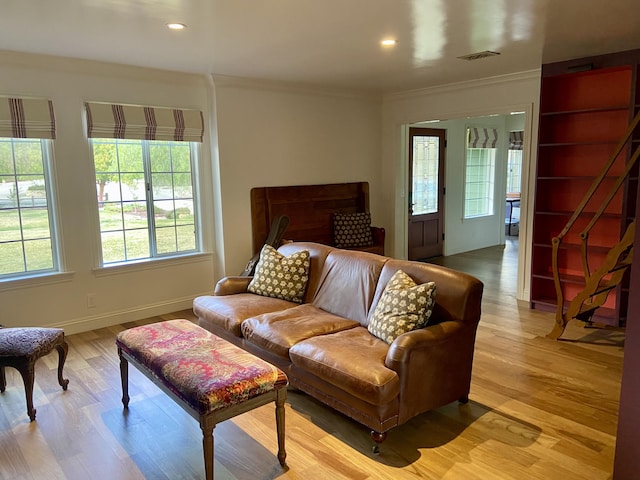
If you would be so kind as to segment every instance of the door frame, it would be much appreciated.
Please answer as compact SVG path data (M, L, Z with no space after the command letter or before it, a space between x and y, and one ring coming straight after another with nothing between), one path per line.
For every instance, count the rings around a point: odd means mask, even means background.
M522 179L517 283L517 299L528 304L530 295L531 256L533 232L533 197L535 190L535 174L537 162L535 150L538 133L537 123L538 107L537 103L522 103L524 104L498 105L493 108L451 112L433 112L421 115L423 120L416 119L408 123L396 123L395 150L398 154L396 166L397 178L395 200L395 233L391 253L398 258L406 259L408 252L407 244L408 228L407 192L406 187L408 180L408 149L409 127L429 125L431 119L437 118L448 119L460 119L491 115L507 115L517 110L525 113ZM445 195L445 210L451 212L449 207L450 195ZM443 255L447 255L447 240L445 236ZM451 182L451 171L448 178Z

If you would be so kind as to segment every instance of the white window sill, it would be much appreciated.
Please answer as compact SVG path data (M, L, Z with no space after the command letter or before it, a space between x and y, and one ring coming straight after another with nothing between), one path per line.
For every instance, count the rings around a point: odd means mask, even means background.
M98 277L124 274L136 271L164 268L168 266L188 264L191 263L197 263L210 260L212 257L212 253L196 253L187 255L163 258L146 259L138 261L109 265L92 269L94 275Z
M0 280L0 292L18 289L35 287L39 286L63 283L64 282L70 282L75 273L76 272L50 272L17 278Z

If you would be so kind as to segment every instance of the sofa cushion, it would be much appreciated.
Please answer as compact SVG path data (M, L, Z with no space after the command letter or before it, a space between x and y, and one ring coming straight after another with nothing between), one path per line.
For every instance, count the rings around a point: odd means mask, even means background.
M295 307L295 303L279 299L259 296L251 293L242 293L233 295L213 296L208 295L195 298L193 304L193 311L201 320L207 328L217 334L219 330L230 331L234 336L241 337L241 324L243 320L253 316Z
M435 302L436 290L435 282L429 282L417 285L412 278L401 270L398 270L388 282L371 318L368 329L372 334L390 344L399 336L406 332L425 327L430 317Z
M333 221L334 243L338 248L373 246L373 239L371 229L371 220L370 213L366 212L358 213L335 213L333 216Z
M300 342L291 347L289 354L293 364L326 381L364 401L376 405L382 405L391 401L399 395L400 383L397 373L385 366L385 360L389 345L370 334L366 328L360 326L348 330L332 334L316 336Z
M281 299L297 303L302 303L307 284L310 264L308 250L303 250L286 257L269 245L264 245L261 251L260 259L256 267L255 274L247 289L250 292L259 295Z
M384 265L388 258L364 252L335 249L325 259L321 284L312 303L317 307L333 314L358 321L363 326L367 326L367 319L380 274Z
M301 341L311 337L340 331L358 326L358 322L340 317L321 310L310 304L304 304L283 311L263 314L246 320L241 324L242 333L247 341L281 357L288 359L290 347Z

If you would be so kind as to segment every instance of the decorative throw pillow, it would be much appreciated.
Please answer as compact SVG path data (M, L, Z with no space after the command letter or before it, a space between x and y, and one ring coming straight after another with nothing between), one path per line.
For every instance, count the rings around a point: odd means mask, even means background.
M418 285L403 270L398 270L389 281L375 309L368 326L369 332L389 344L402 334L417 329L425 327L430 317L435 303L436 287L434 281Z
M371 230L371 220L370 213L365 212L363 213L335 213L333 217L334 239L335 245L340 248L349 247L357 247L374 245Z
M271 246L267 244L263 246L254 276L248 287L248 291L255 294L286 300L297 303L302 303L308 279L310 263L310 254L306 249L286 257Z

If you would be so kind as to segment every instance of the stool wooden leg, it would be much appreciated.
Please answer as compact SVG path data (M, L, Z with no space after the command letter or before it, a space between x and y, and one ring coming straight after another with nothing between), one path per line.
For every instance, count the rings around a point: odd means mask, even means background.
M33 398L34 376L34 362L24 362L14 366L20 373L23 379L27 406L27 413L31 421L34 421L36 416L36 410L33 406Z
M68 351L68 347L67 343L63 340L60 344L56 345L56 349L58 353L59 358L58 371L58 381L61 387L66 391L68 386L69 380L63 378L63 369L66 359Z
M122 390L122 402L125 409L127 410L130 398L128 394L128 363L122 354L122 350L118 347L118 354L120 358L120 367Z
M0 366L0 392L4 392L6 388L6 380L5 371L3 366Z
M205 469L205 480L214 480L214 444L213 431L216 425L209 425L207 421L199 423L203 434L203 449Z
M276 423L278 442L278 452L277 456L279 461L282 466L286 465L285 435L285 410L284 406L286 398L286 388L281 388L276 391Z

